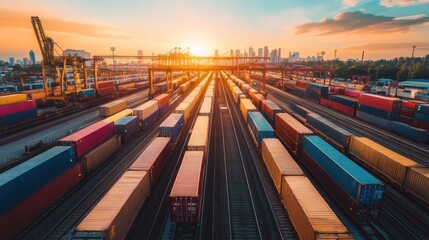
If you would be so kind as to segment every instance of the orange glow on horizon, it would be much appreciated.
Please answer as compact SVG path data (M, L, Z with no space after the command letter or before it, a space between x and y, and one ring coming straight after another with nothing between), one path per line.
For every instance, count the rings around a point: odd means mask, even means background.
M184 45L190 47L190 52L192 55L199 56L209 56L214 55L207 45L203 42L197 41L193 41L186 44Z

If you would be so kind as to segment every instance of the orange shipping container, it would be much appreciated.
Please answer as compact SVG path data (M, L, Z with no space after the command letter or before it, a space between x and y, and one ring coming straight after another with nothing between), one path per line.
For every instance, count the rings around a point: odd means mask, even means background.
M82 162L83 169L85 174L88 174L92 172L96 169L112 155L121 148L121 137L115 135L115 136L111 138L97 147L95 149L91 151L83 157Z
M198 116L193 127L192 131L187 147L188 150L199 151L205 151L205 147L206 147L208 142L209 122L209 117L207 116Z
M318 192L309 180L304 176L283 176L282 193L282 198L285 209L286 208L292 223L300 239L353 239L353 237Z
M103 105L99 107L100 116L103 117L107 117L119 112L127 108L127 104L126 100L117 100Z
M256 107L252 102L250 99L244 98L240 100L240 110L242 113L246 123L247 123L248 112L254 111L258 111Z
M405 189L420 198L425 204L429 204L429 168L410 168L409 171L408 175L405 182Z

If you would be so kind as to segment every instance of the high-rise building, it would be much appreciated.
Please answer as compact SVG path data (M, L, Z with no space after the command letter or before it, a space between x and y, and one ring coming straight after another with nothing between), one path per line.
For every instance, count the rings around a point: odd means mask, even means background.
M23 58L23 65L26 66L30 64L29 59L30 58Z
M278 48L278 54L277 63L282 63L281 50L281 48Z
M143 64L143 50L139 50L137 51L138 59L138 64L141 65Z
M9 57L9 65L13 66L14 64L15 66L15 58L13 57Z
M278 56L277 49L275 49L271 51L270 54L270 63L276 63L278 62L277 59Z
M265 46L264 48L263 57L265 58L269 57L269 51L268 46ZM267 60L264 60L264 62L267 62Z
M250 45L248 52L249 57L254 57L255 53L252 47Z
M236 49L235 54L236 57L240 57L241 56L240 51L240 49Z
M30 64L34 65L35 63L36 65L36 59L35 54L33 50L32 49L29 53L30 60Z

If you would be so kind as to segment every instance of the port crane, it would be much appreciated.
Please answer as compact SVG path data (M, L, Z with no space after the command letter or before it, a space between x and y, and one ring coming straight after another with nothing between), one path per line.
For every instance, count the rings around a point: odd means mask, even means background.
M60 46L51 38L46 36L40 19L36 16L32 16L31 21L38 43L43 59L41 63L42 67L42 75L46 97L45 98L46 101L51 101L65 103L68 101L69 97L77 94L82 90L82 86L80 78L80 70L84 72L84 84L87 89L88 85L88 76L85 63L86 59L80 57L75 55L66 54ZM67 72L67 67L71 65L74 83L72 86L67 86L65 79ZM49 74L53 75L53 80L49 88L47 76ZM56 45L60 48L61 52L58 52L55 48Z

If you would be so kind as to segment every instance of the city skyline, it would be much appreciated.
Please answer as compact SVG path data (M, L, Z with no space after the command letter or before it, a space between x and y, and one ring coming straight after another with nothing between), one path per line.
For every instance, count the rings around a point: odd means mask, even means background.
M94 55L110 53L110 47L115 45L117 54L134 54L141 49L148 55L164 53L175 47L191 47L191 51L203 55L213 55L217 48L221 54L230 50L253 46L256 54L260 47L271 46L284 49L282 57L287 57L285 53L296 50L303 56L313 56L322 51L326 52L324 59L332 59L337 48L337 57L343 60L360 58L362 51L365 51L365 60L390 59L396 57L411 57L412 46L416 45L415 57L422 57L429 53L429 27L429 0L383 0L379 1L357 0L332 0L323 2L312 0L293 2L274 0L269 3L253 0L248 1L238 0L203 1L195 2L189 0L177 1L129 1L125 4L110 0L90 2L79 0L73 2L48 0L42 1L11 1L5 0L0 8L0 26L3 36L0 40L0 59L5 60L12 56L16 58L28 57L28 50L33 49L37 56L41 56L29 17L36 15L40 17L47 36L52 37L64 49L83 49ZM53 9L62 9L61 13Z

